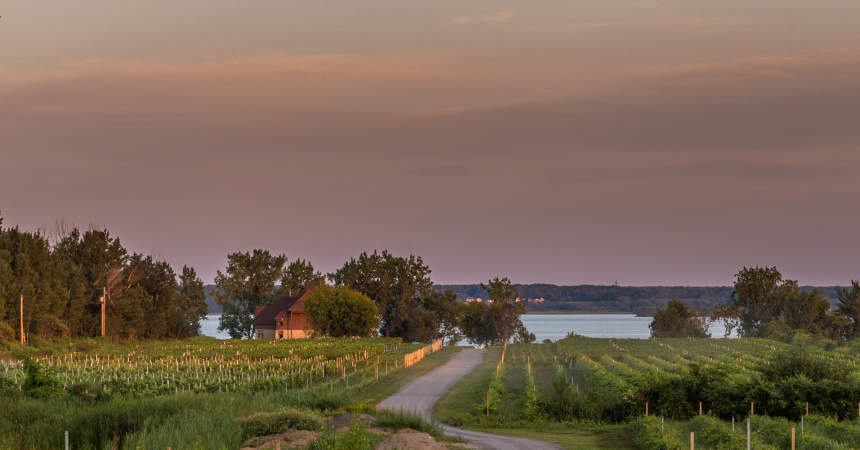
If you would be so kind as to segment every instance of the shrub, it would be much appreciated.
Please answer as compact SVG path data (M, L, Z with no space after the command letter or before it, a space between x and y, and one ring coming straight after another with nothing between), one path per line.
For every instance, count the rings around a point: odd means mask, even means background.
M631 423L632 435L632 440L635 448L642 450L680 450L685 448L676 433L668 430L662 432L659 421L656 417L643 417Z
M317 431L322 430L325 426L325 420L315 413L305 410L299 410L288 408L280 411L268 413L256 413L239 420L239 424L241 425L244 439L257 436L263 436L273 434L282 433L290 429L295 429Z
M370 450L373 448L366 423L358 418L354 418L350 424L349 431L345 433L339 433L331 429L328 430L313 443L309 447L310 450Z

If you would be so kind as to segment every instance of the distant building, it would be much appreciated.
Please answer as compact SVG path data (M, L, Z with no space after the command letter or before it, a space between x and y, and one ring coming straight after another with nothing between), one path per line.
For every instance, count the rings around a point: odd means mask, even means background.
M311 285L295 296L283 296L273 301L270 305L256 307L254 324L255 330L255 339L285 339L306 338L310 336L311 329L304 311L304 302L317 287Z

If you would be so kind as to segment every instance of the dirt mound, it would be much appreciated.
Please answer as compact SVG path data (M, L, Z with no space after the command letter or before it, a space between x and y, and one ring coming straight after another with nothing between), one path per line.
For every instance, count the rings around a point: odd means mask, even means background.
M401 430L387 439L376 447L375 450L423 450L427 449L432 450L447 450L447 446L441 443L435 441L433 437L426 433L416 432L412 430Z
M276 443L280 442L281 449L304 447L315 441L320 433L316 432L303 430L294 430L281 434L277 434L251 438L242 445L242 450L251 450L276 449Z

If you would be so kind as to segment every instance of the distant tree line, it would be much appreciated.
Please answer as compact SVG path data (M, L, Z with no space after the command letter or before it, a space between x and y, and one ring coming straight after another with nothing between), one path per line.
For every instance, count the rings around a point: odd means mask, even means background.
M613 313L617 312L632 313L644 316L652 316L658 307L665 309L670 300L679 299L688 307L697 311L713 308L728 303L734 288L730 286L650 286L585 285L569 286L548 284L516 284L515 286L522 298L545 298L543 303L528 302L525 310L530 313L553 312L580 313ZM437 290L452 290L461 300L471 297L487 298L488 293L478 284L462 284L460 285L436 285ZM801 286L800 291L807 292L816 290L833 304L838 297L839 286L827 286L823 287Z
M818 289L802 289L795 280L785 279L776 267L744 267L735 276L735 283L728 302L714 307L710 312L704 309L696 311L677 299L670 301L665 309L658 308L650 326L653 337L709 337L708 330L711 321L724 321L727 336L734 331L741 337L766 337L783 339L799 332L839 340L860 338L860 282L852 280L850 288L839 288L835 290L837 301L833 306Z
M199 333L199 321L207 312L203 283L192 268L184 266L178 274L168 263L143 254L131 253L109 231L96 229L60 231L51 240L40 232L23 231L17 227L4 227L0 217L0 340L19 340L21 336L21 296L23 296L23 326L26 339L89 336L98 336L101 331L101 296L106 298L106 334L113 337L132 338L168 338L192 336Z

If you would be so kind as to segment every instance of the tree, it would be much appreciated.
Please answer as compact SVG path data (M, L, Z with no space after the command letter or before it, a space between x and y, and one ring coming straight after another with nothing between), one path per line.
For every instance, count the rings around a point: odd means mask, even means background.
M400 337L408 341L420 341L427 342L433 339L448 336L455 332L451 317L452 311L456 311L456 296L452 293L440 294L434 290L429 267L425 265L422 259L413 255L407 257L396 257L386 250L381 252L374 251L371 255L364 251L358 258L351 258L338 270L328 276L338 286L345 286L362 293L376 302L381 318L380 333L387 337Z
M298 295L307 287L311 285L320 286L324 284L326 278L319 272L314 270L313 265L308 261L299 258L288 265L284 271L281 280L281 294L289 296L294 296Z
M225 273L218 271L215 280L216 288L214 294L216 301L224 307L218 327L219 331L227 331L231 338L251 338L254 332L253 317L256 307L268 305L278 293L276 289L276 282L283 278L283 269L287 258L283 255L273 256L269 251L256 249L251 252L238 252L228 255L228 261Z
M184 336L192 336L199 335L200 331L200 321L206 317L208 310L204 285L194 269L184 265L179 280L178 306L179 310L179 320Z
M845 331L846 337L850 339L860 337L860 282L852 280L850 289L839 289L837 292L839 302L837 309L838 314L844 316L847 320Z
M780 337L798 331L829 335L833 333L832 328L836 323L828 318L826 314L829 304L816 289L805 293L794 280L783 280L782 275L775 267L744 267L736 276L735 286L729 304L724 307L715 309L713 318L726 320L727 330L737 327L740 335L747 337Z
M508 278L495 278L482 286L488 294L488 301L484 303L473 302L467 304L462 309L460 328L463 334L472 342L478 344L497 344L508 342L515 334L519 335L520 339L533 340L519 318L525 311L525 302L517 302L517 291Z
M665 310L658 307L649 328L651 329L651 337L710 337L708 330L708 323L706 319L698 317L694 312L690 310L678 299L673 299L668 302Z
M376 305L369 297L343 286L334 287L326 285L321 285L309 296L304 305L306 315L315 333L330 337L366 337L375 334L380 322Z

